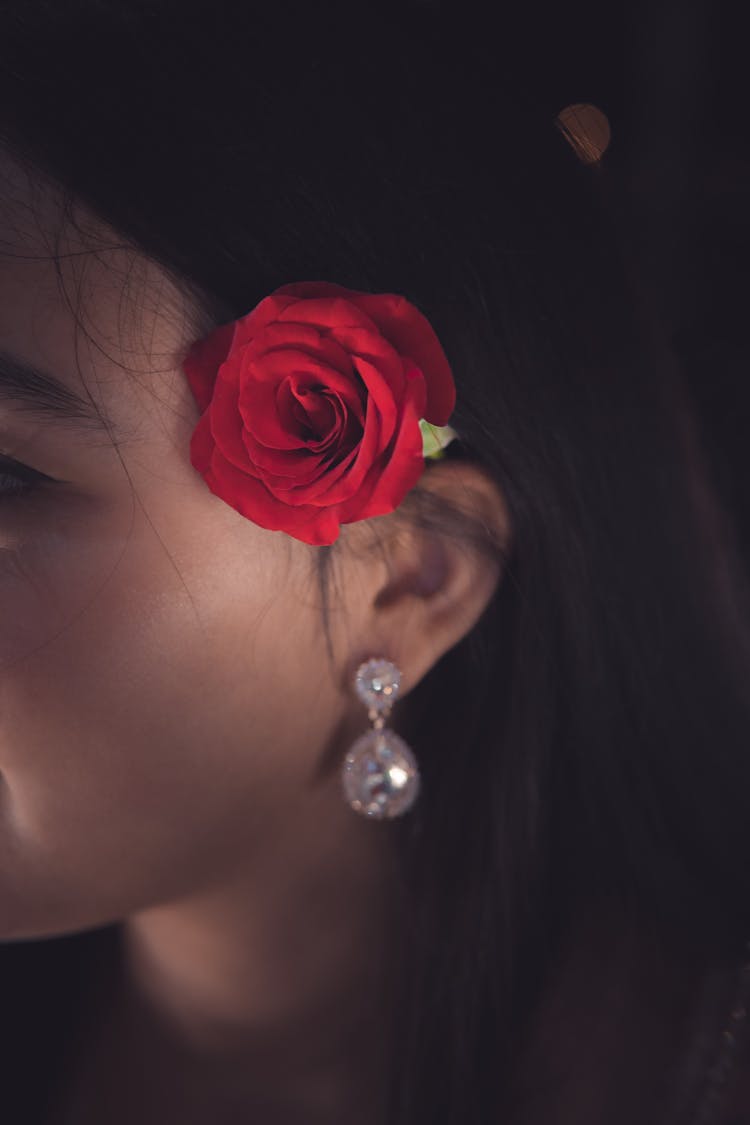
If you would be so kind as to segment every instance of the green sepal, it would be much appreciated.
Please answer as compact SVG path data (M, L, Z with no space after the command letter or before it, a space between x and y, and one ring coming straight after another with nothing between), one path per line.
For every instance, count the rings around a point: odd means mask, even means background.
M458 439L458 434L449 426L435 426L421 418L419 424L423 440L423 456L427 459L437 460L443 457L445 448L454 440Z

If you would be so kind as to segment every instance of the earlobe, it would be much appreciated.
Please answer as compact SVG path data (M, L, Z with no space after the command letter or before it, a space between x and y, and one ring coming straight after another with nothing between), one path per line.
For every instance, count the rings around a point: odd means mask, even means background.
M510 548L511 531L507 506L495 483L479 468L468 463L455 461L437 465L425 474L423 490L430 492L431 509L437 500L438 526L422 527L415 519L386 542L387 574L372 602L373 630L385 651L403 671L403 693L415 686L438 660L472 630L493 598L502 578L503 560ZM439 500L465 513L475 529L475 536L459 536L452 530L439 528Z

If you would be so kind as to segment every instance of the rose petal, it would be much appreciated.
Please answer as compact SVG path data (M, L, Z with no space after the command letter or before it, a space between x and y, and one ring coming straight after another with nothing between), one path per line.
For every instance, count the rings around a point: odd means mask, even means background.
M245 424L258 440L278 448L291 448L288 418L280 413L280 405L288 406L288 401L280 404L277 398L277 388L292 377L297 387L306 386L311 389L327 388L338 393L356 415L364 420L364 402L367 390L355 370L345 375L294 349L270 352L247 364L240 379L239 405Z
M309 435L306 440L320 440L320 435L328 435L336 428L339 417L330 399L324 393L313 391L306 387L295 388L290 381L287 385L290 394L295 401L291 405L291 412L301 426L309 431Z
M211 400L218 371L230 350L235 332L235 325L231 323L216 329L205 338L194 343L183 360L182 366L199 409L203 412Z
M265 529L284 531L312 545L326 545L335 541L339 532L339 524L334 513L330 508L294 507L279 501L270 493L263 483L242 473L217 453L204 476L207 486L218 496L242 515Z
M347 296L311 296L285 306L278 316L279 323L312 324L322 330L333 330L337 339L340 331L347 327L358 327L377 333L377 325L363 309L350 301Z
M404 389L403 360L389 342L381 336L358 328L344 328L338 333L337 338L350 357L350 364L361 373L364 366L377 372L379 383L386 388L391 397L400 398Z
M278 289L272 294L265 297L247 314L236 321L236 334L234 346L238 347L251 342L259 335L268 324L278 320L283 312L295 299L290 296L283 296Z
M455 409L456 393L452 370L438 337L427 317L403 296L394 294L375 294L356 292L348 299L367 314L402 357L409 358L421 369L425 378L427 397L424 418L436 425L446 425Z
M238 388L226 365L222 369L215 386L213 398L207 414L214 442L219 447L226 458L231 461L240 469L244 469L248 461L247 452L243 443L243 422L238 407Z
M329 467L332 459L341 451L345 452L359 445L362 429L356 418L346 414L337 399L332 404L337 420L329 434L320 440L308 440L304 448L297 450L277 450L259 444L248 430L243 430L242 439L249 460L266 473L271 473L279 479L273 483L282 489L309 483Z
M315 326L304 324L291 323L287 324L270 324L257 334L245 347L245 355L250 359L256 359L270 352L291 350L308 355L313 359L345 375L351 373L351 361L348 353L337 340Z
M366 480L356 496L346 503L337 506L337 516L342 523L384 514L395 510L423 473L425 466L422 450L422 435L419 427L420 407L423 392L418 379L411 378L408 384L407 393L402 403L396 428L396 437L393 447L380 460L371 466Z
M248 460L247 471L265 482L270 490L280 498L290 493L299 492L298 502L307 502L310 489L314 489L319 479L326 477L331 466L326 456L308 451L305 455L305 460L295 469L286 455L280 455L276 452L260 449L260 459ZM278 458L277 463L272 460L274 456Z

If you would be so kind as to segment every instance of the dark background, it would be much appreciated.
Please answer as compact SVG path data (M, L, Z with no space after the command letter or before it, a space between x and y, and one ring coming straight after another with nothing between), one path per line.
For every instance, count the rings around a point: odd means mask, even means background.
M570 103L591 102L607 113L613 141L602 160L600 173L619 196L640 275L697 401L720 489L739 515L741 544L750 562L750 458L747 435L750 412L750 283L750 160L747 143L750 71L750 34L744 31L741 5L701 0L658 0L618 4L584 2L471 5L471 0L460 9L497 43L498 63L510 77L549 107L551 118ZM438 0L423 0L426 10Z

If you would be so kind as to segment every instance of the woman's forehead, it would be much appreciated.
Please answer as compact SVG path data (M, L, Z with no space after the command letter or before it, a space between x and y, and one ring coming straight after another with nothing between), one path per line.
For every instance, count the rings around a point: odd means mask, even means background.
M158 389L160 396L179 375L180 362L195 333L191 306L163 268L131 246L80 204L68 204L59 190L2 153L0 157L0 348L57 372L67 381L81 385L80 373L94 375L94 393L124 395ZM125 370L132 378L122 378Z

